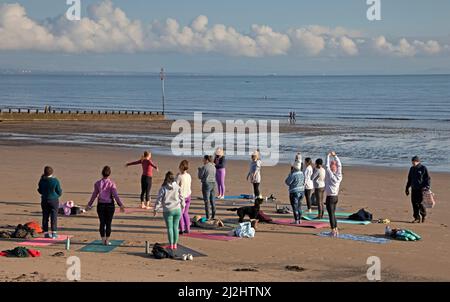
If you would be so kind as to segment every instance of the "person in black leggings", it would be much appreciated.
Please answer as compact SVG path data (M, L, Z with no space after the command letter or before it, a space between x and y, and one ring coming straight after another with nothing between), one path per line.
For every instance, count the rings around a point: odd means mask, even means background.
M109 177L111 174L111 169L109 166L105 166L102 171L103 178L95 183L94 187L94 191L89 202L87 206L87 210L93 209L91 208L96 198L98 197L97 212L100 222L99 229L100 235L102 239L104 245L109 245L109 239L111 235L111 227L113 218L115 211L115 202L117 202L120 207L121 211L124 212L125 208L118 195L116 185Z
M38 185L38 191L41 195L42 221L42 227L44 234L45 238L51 238L55 239L58 237L57 232L57 223L59 203L59 198L62 194L62 190L59 182L57 178L53 177L53 171L52 167L46 166L44 169L44 174L42 175ZM51 235L49 232L49 217L51 220Z

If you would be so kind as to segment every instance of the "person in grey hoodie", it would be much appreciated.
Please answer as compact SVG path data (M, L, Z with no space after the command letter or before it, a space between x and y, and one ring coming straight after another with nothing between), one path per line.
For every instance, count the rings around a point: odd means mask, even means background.
M180 186L176 182L175 177L173 173L169 171L166 173L164 181L159 191L158 196L155 202L154 209L154 216L156 216L159 209L163 207L163 214L167 229L168 236L169 242L169 249L173 251L177 249L178 240L179 234L179 224L181 217L182 210L185 206L185 201L182 196Z
M206 219L214 219L216 214L215 199L216 172L216 168L213 162L212 156L205 155L203 161L203 166L198 168L198 177L201 181L202 185L202 192L205 209ZM209 206L211 206L211 213L210 215Z
M301 222L302 213L301 206L301 202L304 196L304 190L305 192L304 186L305 180L303 172L301 170L301 163L293 163L295 164L291 167L291 171L287 178L286 177L285 183L289 188L289 196L291 205L293 209L294 219L294 224L300 224Z

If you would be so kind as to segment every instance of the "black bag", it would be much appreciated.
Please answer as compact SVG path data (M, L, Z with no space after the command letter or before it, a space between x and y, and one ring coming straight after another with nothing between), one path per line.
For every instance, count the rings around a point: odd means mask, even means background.
M164 248L161 244L157 243L156 242L153 246L152 251L152 255L153 253L154 258L159 259L169 258L170 255L169 254Z
M353 214L348 217L349 220L360 221L372 221L373 217L373 215L365 210L366 209L360 209L359 211Z

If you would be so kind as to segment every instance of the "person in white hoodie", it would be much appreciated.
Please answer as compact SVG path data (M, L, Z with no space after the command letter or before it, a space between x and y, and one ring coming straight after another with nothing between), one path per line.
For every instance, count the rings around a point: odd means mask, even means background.
M323 198L324 196L325 184L326 172L324 168L323 167L323 161L321 158L317 159L315 163L315 167L312 178L314 186L314 193L315 199L317 203L318 209L318 215L315 219L323 219L324 213L324 206L323 202L324 202Z
M331 230L332 230L332 236L338 236L338 232L336 216L335 214L338 201L338 196L339 192L340 184L343 178L342 171L342 166L341 162L339 158L334 151L329 153L327 157L326 170L325 184L326 202L326 206L329 217Z
M309 158L305 158L304 165L305 165L303 173L304 173L305 183L305 196L307 207L308 214L312 212L311 208L312 204L311 203L311 199L314 188L314 186L312 178L313 174L312 159L308 157Z
M163 214L167 229L169 242L169 249L173 251L177 249L178 240L179 234L179 225L182 211L185 206L185 200L182 195L180 187L175 180L175 175L170 171L166 173L164 181L159 191L158 196L155 202L154 211L154 216L156 216L159 209L163 207Z

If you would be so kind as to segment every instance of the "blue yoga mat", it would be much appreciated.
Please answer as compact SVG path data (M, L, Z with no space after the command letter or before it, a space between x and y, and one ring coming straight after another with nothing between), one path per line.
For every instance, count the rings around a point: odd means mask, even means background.
M362 225L366 225L371 224L371 221L360 221L344 219L337 219L337 222L340 223L345 224ZM329 219L314 219L313 217L307 216L302 216L302 219L309 221L325 222L329 222Z
M107 246L103 245L102 241L100 240L95 240L87 245L80 249L80 251L84 252L103 253L108 253L110 252L119 246L125 241L123 240L111 240L110 242L111 244Z
M225 196L224 199L227 200L239 199L243 199L242 195L238 195L236 196Z
M335 238L342 239L356 241L360 241L370 243L381 244L385 244L389 242L390 242L390 240L386 238L382 238L370 236L361 235L347 234L340 234ZM331 232L322 232L316 235L324 237L330 237Z

